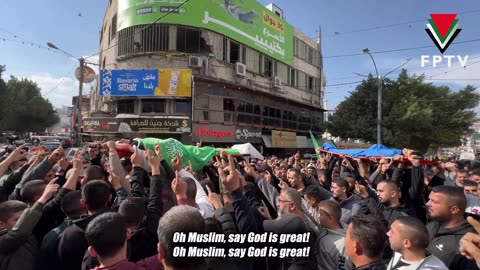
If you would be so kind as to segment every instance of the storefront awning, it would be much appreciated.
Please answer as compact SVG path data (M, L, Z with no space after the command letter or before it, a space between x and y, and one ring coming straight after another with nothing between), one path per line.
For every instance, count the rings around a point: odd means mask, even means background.
M262 135L262 138L263 142L267 148L272 148L272 143L271 136L266 135Z

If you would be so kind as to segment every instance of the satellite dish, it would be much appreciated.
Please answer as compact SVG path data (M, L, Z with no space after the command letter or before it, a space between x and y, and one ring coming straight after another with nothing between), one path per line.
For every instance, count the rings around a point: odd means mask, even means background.
M83 83L90 83L94 81L96 77L96 73L95 72L92 68L88 66L84 66L83 77ZM75 75L78 80L80 80L81 74L80 72L81 68L79 67L77 67L75 71Z

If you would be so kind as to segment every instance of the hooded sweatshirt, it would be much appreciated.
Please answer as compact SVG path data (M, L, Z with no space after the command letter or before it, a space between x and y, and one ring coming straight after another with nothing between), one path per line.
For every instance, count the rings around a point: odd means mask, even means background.
M451 229L446 229L440 226L438 222L435 221L428 224L427 227L430 239L430 244L427 249L432 254L438 258L451 270L455 270L478 269L478 268L474 260L468 260L466 257L462 256L459 250L459 242L464 235L469 232L475 233L474 228L466 221Z
M336 230L323 229L317 241L316 248L317 246L316 255L316 260L318 269L332 270L351 269L353 268L346 254L345 245L346 229L341 228Z
M422 260L404 267L400 268L399 269L397 265L402 257L401 253L395 252L394 256L390 262L387 267L387 270L401 269L402 270L448 270L448 269L442 261L433 255L431 255L427 257Z

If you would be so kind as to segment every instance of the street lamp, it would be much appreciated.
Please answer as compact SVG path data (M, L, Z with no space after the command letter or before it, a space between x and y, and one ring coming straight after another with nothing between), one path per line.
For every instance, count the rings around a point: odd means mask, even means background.
M379 75L376 63L373 57L368 48L362 49L363 53L364 53L368 54L372 60L375 68L377 79L377 86L378 94L377 92L378 97L377 112L377 144L382 144L382 97L383 91L382 87L383 87L382 77L380 76Z
M77 142L78 146L81 146L82 139L81 138L81 133L82 111L81 106L83 98L82 96L83 94L83 85L84 77L85 61L82 57L78 58L67 52L61 49L52 43L48 42L47 45L48 47L59 51L79 61L80 74L79 77L79 97L77 101L77 109L78 113L77 118Z

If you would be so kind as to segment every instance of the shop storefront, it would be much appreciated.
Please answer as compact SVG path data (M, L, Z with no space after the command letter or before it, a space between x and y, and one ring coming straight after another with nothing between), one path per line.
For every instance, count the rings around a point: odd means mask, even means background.
M128 138L141 137L153 137L161 139L174 138L186 144L191 144L191 139L190 135L191 131L191 119L173 118L167 118L155 117L150 118L146 117L130 118L111 118L96 117L92 118L85 118L83 128L84 133L95 135L95 137L101 136L108 137Z

